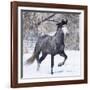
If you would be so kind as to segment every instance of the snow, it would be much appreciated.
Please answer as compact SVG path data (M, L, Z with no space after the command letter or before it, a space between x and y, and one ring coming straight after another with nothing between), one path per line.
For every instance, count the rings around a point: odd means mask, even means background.
M54 73L55 74L51 75L51 57L52 56L48 55L47 56L41 64L40 66L40 70L38 72L37 69L37 61L35 60L33 64L29 65L30 64L25 64L26 61L30 56L31 58L32 52L28 53L23 55L23 78L25 79L32 78L36 78L51 77L68 77L73 76L71 77L80 76L81 72L81 66L80 51L76 50L68 50L64 52L67 54L68 58L63 66L59 67L58 66L59 63L62 62L63 62L64 58L59 55L56 55L54 58L54 67L53 69Z

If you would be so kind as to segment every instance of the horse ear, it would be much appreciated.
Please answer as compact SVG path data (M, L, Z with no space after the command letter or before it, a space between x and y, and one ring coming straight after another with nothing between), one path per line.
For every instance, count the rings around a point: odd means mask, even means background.
M62 19L62 23L65 24L69 23L68 22L67 18L66 20L64 19Z

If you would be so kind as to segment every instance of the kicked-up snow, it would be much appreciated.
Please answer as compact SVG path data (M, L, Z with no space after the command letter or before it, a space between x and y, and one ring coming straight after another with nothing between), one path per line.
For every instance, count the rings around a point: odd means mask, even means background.
M64 58L61 56L57 54L54 58L54 70L53 68L54 73L55 74L51 75L51 57L52 56L48 55L47 56L43 61L40 66L40 70L38 72L37 69L37 61L35 60L33 64L29 65L30 64L25 64L26 61L30 56L31 58L32 52L27 54L24 54L23 57L23 78L26 79L31 78L35 78L50 77L68 77L73 76L71 77L78 76L79 76L81 72L81 68L80 55L80 51L76 50L67 50L69 51L65 51L65 52L68 57L64 65L60 67L58 67L58 64L61 62L63 62Z

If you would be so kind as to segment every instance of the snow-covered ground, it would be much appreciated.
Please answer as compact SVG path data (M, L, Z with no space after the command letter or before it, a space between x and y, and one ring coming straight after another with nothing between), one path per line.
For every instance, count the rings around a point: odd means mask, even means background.
M79 76L81 71L81 67L80 56L80 51L76 50L78 51L70 50L71 51L67 50L69 51L65 51L68 57L68 58L63 66L59 67L58 66L59 63L62 62L63 62L64 58L59 55L56 55L54 58L54 73L55 74L51 75L51 57L52 56L48 55L47 56L41 64L40 69L39 71L35 70L37 69L37 62L35 59L35 62L31 65L29 65L25 64L26 60L32 55L32 52L27 54L24 54L23 57L23 77L24 79L29 78L34 78L49 77L67 77L74 76L72 77L77 76Z

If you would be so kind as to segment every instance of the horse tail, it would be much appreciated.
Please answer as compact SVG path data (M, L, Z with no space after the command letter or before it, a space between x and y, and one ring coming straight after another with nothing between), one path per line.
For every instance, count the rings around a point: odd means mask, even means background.
M26 61L26 64L32 64L35 60L36 56L35 51L30 58Z
M34 50L33 54L32 55L26 62L26 64L32 64L38 56L41 50L39 42L37 42L35 47Z

